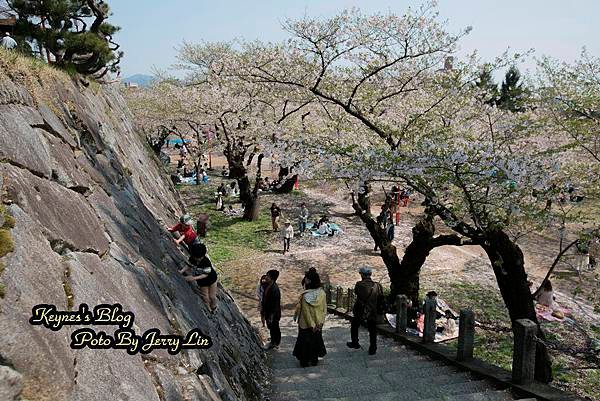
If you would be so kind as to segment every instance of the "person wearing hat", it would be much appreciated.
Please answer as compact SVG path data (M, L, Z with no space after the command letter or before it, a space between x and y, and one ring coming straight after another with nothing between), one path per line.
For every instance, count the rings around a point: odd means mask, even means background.
M184 274L191 269L191 275L186 275L185 278L187 282L196 282L201 292L201 296L211 313L215 312L217 308L217 274L207 253L207 249L205 245L201 243L195 243L190 246L190 253L189 264L179 271L180 274Z
M17 46L17 42L11 37L10 33L6 32L5 32L4 36L0 42L0 46L6 49L11 50L15 49Z
M289 251L291 239L294 237L294 230L289 220L285 220L285 225L282 231L283 235L283 239L284 245L283 254L284 254Z
M175 238L175 241L178 245L182 243L186 244L188 251L193 244L201 243L200 242L197 237L197 235L192 226L193 220L189 214L185 214L180 217L180 220L178 224L172 227L167 227L168 231L172 233L178 232L176 233L182 234L177 238Z
M281 333L279 325L279 322L281 318L281 294L278 285L275 283L279 276L279 272L273 269L266 272L266 286L263 297L261 306L267 326L270 332L270 342L266 345L266 349L278 348L281 341Z
M373 282L371 278L372 272L372 268L368 266L364 266L359 269L361 280L356 283L354 290L356 297L356 301L353 308L353 318L351 324L351 341L346 343L348 347L356 349L360 348L358 336L359 325L366 321L370 339L369 355L375 355L377 348L377 341L376 320L379 307L383 304L383 289L379 283Z

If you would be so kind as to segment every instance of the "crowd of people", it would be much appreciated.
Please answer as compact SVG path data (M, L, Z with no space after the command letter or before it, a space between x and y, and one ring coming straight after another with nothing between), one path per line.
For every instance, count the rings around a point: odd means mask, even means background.
M302 291L297 301L293 318L298 327L298 333L292 355L297 358L301 367L316 366L319 358L325 357L327 353L323 337L323 330L327 313L327 304L326 297L319 274L315 268L311 267L305 274L301 282ZM371 277L373 271L371 267L363 266L359 270L361 280L356 283L354 290L356 301L353 308L353 318L350 331L350 341L346 343L348 348L355 349L361 349L358 333L360 325L366 324L369 334L369 355L375 355L377 351L377 333L376 326L378 314L382 314L383 300L384 296L381 284L374 282ZM277 283L280 273L273 269L262 276L257 288L258 306L263 327L266 325L269 331L270 340L264 348L268 350L280 347L281 337L281 332L279 324L281 317L281 292Z
M312 236L332 236L343 233L338 225L330 221L328 216L324 215L312 223L309 223L309 211L304 201L300 206L297 216L298 224L298 234L301 238L309 229ZM289 252L290 244L295 235L295 231L290 219L286 218L284 221L284 226L282 230L280 224L283 214L282 210L274 201L270 208L270 212L273 232L281 232L283 243L283 254Z

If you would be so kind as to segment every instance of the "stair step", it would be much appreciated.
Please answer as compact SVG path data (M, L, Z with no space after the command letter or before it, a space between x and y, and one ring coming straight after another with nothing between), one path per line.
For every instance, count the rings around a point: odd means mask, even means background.
M444 400L444 397L459 396L455 399L462 400L464 395L468 394L484 392L494 388L490 383L482 380L475 380L456 383L451 383L443 385L439 385L422 386L415 390L419 396L419 398L431 398Z
M378 355L370 356L365 352L352 352L354 353L341 354L334 358L330 355L327 355L323 358L319 360L319 366L333 367L337 366L342 370L353 365L363 366L363 369L380 367L384 366L391 367L401 367L408 366L410 369L410 365L422 361L429 362L433 361L425 356L417 356L407 355L401 358L395 358L379 356ZM274 371L289 368L300 368L299 361L288 352L287 356L278 356L271 359L272 363L271 365ZM443 365L441 362L435 365Z
M415 400L416 394L409 392L386 392L384 393L380 393L364 395L352 397L344 397L324 398L305 400L302 401L411 401Z
M290 369L286 372L277 372L277 377L274 377L272 382L276 385L283 383L295 383L299 385L303 383L307 383L319 379L357 376L365 373L365 366L360 366L350 365L342 370L325 369L315 370L310 370L311 368L304 368ZM384 379L395 380L399 378L407 379L420 377L422 374L421 370L428 370L437 365L430 363L420 361L412 365L400 366L388 366L377 369L370 369L366 372L383 375ZM447 374L456 373L456 369L448 366L436 366L436 374Z
M292 353L296 341L297 327L290 321L286 321L282 328L283 336L279 350L270 351L269 356L273 370L271 401L510 401L514 399L510 392L500 390L489 382L476 379L469 373L441 361L432 359L391 339L380 336L378 340L378 353L372 356L367 353L369 340L367 330L360 329L359 338L362 348L357 350L351 349L346 346L350 333L348 321L332 318L326 321L323 337L328 354L319 361L318 365L302 368Z
M418 401L513 401L514 397L507 391L492 390L483 392L467 394L463 394L451 396L444 396L441 398L432 398L422 399Z

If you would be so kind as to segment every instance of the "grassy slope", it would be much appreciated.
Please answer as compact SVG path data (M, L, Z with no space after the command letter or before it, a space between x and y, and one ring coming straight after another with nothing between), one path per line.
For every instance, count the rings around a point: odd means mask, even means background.
M472 309L475 313L477 321L487 325L505 327L509 327L509 318L502 300L498 291L475 284L452 282L445 285L442 297L450 307L457 311L463 308ZM553 385L569 391L576 392L593 400L600 399L600 369L580 369L584 367L591 367L592 363L583 361L557 351L551 351L555 380ZM511 332L500 332L478 328L476 332L474 356L497 366L510 370L512 365L512 354L513 336ZM582 347L581 336L572 327L563 323L546 323L542 325L545 331L548 341L577 348ZM600 329L596 326L588 335L600 342ZM456 340L446 343L450 346L456 347Z

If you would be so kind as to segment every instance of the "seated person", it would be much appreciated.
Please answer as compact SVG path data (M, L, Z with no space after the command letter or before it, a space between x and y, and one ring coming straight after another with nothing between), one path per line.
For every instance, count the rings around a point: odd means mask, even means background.
M275 188L280 184L279 180L274 180L270 182L269 187L271 189Z
M317 225L317 233L321 235L333 236L334 232L331 228L329 224L329 220L327 216L323 216L319 221Z
M184 164L183 169L183 177L185 178L192 177L196 174L195 173L192 169L191 171L187 169L187 165Z
M268 190L269 189L269 185L267 184L266 179L262 178L258 185L259 190L264 191Z
M227 196L228 192L227 193L227 189L224 184L225 183L220 183L222 184L218 187L217 192L221 193L223 196Z
M235 181L234 181L229 184L230 189L230 196L234 196L234 197L239 195L239 191L237 186L237 182Z
M222 169L221 173L222 177L226 177L225 178L229 176L229 172L227 168L225 167L227 166L223 166Z
M552 308L555 306L554 301L553 288L551 283L548 279L544 284L542 291L538 296L537 299L538 303L545 306Z
M240 212L239 211L234 209L232 205L229 205L227 209L222 212L227 216L231 217L238 216Z
M202 180L203 183L208 183L209 179L208 175L204 169L202 169L200 173Z

